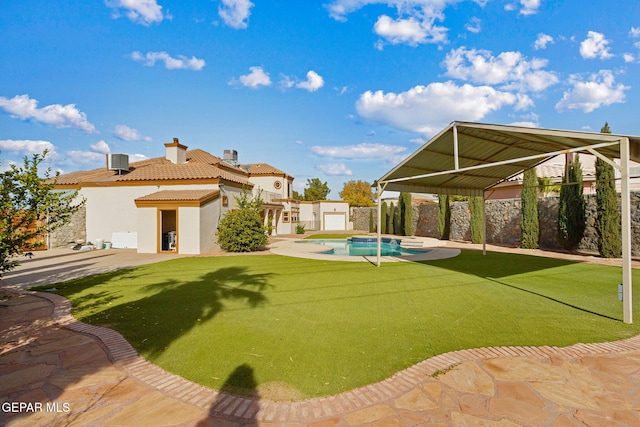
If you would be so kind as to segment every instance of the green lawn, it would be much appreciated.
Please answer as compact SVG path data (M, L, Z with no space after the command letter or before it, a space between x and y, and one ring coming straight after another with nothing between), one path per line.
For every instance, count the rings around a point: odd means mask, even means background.
M269 255L177 259L58 284L59 293L72 300L74 316L84 322L112 327L122 333L143 356L170 371L212 388L254 393L255 384L260 395L298 398L333 394L387 378L395 372L437 354L459 349L498 345L564 345L621 339L640 333L640 309L635 308L635 325L622 324L622 303L617 300L617 285L621 279L621 269L521 255L465 251L457 258L421 263L385 263L379 269L367 263L310 260ZM640 301L640 271L634 271L635 301Z

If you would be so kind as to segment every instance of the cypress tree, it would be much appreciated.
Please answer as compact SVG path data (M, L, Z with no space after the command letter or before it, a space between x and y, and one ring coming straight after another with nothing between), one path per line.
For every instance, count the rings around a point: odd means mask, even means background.
M472 243L482 243L483 229L483 220L482 222L483 214L483 200L482 196L471 196L468 200L468 205L470 212L470 227L471 239Z
M595 164L596 174L596 207L597 211L596 224L596 229L598 236L598 251L601 256L607 258L616 258L621 257L621 238L619 225L620 221L617 202L617 192L615 184L615 175L613 167L598 157ZM601 129L601 133L612 133L607 122Z
M394 211L396 210L393 201L392 203L391 201L389 210L388 227L388 234L394 234L394 225L396 212Z
M562 181L566 183L562 187L560 193L558 219L558 238L561 245L568 250L574 250L579 244L584 234L586 226L586 220L585 201L583 195L583 182L582 171L578 155L577 154L574 162L567 162L565 176Z
M399 195L397 210L397 221L396 234L400 235L404 235L404 213L406 208L405 203L404 196L405 192L401 192Z
M531 168L524 172L523 181L523 185L521 197L522 208L521 237L521 247L527 249L537 249L539 242L539 230L538 203L538 180L535 168Z
M381 234L385 234L387 233L388 213L387 214L388 208L386 202L383 202L381 206L381 222L380 226Z
M411 200L411 193L402 193L403 204L402 227L403 235L407 236L411 236L413 233L413 212Z
M438 194L438 231L440 240L448 240L450 235L451 219L451 211L449 201L449 196L444 194Z
M374 209L370 209L369 212L370 212L369 219L369 232L371 233L375 231L374 225L373 210Z

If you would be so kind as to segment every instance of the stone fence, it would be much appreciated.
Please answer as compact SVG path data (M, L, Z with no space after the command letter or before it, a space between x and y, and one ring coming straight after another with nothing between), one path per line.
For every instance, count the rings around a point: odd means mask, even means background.
M501 200L490 200L486 202L487 226L487 243L499 245L516 247L520 245L521 227L521 199L503 199ZM557 250L562 249L557 237L558 233L557 225L559 196L539 198L540 249ZM413 206L414 235L439 238L437 219L438 204L422 204ZM451 203L451 232L449 236L451 240L470 241L470 213L468 207L468 202L464 201ZM595 229L596 211L595 195L585 195L586 203L586 227L584 235L578 249L584 251L597 252L597 234ZM640 256L640 192L631 192L631 212L632 256ZM351 218L354 230L369 231L369 211L373 211L373 223L377 223L376 208L351 208Z

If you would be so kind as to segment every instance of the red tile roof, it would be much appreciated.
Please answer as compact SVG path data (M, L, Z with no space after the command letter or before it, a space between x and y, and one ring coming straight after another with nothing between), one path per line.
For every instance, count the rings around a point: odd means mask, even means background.
M219 190L162 190L136 199L136 201L200 201L208 199L215 199L219 194Z
M180 180L179 181L220 179L244 185L252 185L246 178L247 174L244 169L225 164L223 160L199 149L187 151L187 163L181 164L174 164L162 156L131 163L128 172L120 173L103 168L87 171L74 172L58 176L55 182L59 185L73 185L111 183L127 183L134 182Z

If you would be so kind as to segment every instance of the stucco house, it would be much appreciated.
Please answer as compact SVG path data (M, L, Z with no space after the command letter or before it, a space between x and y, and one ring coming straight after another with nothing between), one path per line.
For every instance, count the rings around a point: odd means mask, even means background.
M142 253L171 252L186 254L200 254L216 249L216 232L220 218L228 211L236 208L236 198L245 190L262 196L264 223L272 225L271 235L296 233L296 225L304 224L306 229L329 230L346 230L349 226L349 207L345 201L300 202L292 198L294 177L266 163L240 164L236 150L225 150L223 159L199 149L189 150L175 138L173 142L165 144L166 153L164 157L153 158L129 164L127 155L109 153L105 167L93 170L68 173L57 177L56 190L75 189L86 201L84 238L90 242L108 241L116 248L135 248Z

